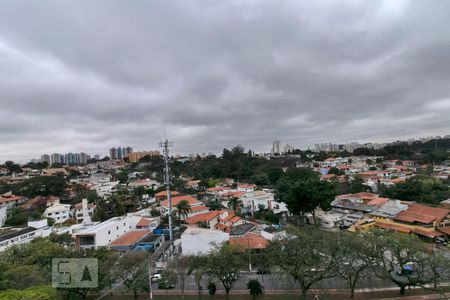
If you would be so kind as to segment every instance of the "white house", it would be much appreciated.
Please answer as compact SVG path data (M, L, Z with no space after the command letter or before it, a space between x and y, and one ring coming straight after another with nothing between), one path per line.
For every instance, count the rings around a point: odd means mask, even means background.
M111 195L115 189L118 184L119 186L120 181L109 181L111 182L107 182L99 183L92 187L91 189L96 191L98 196L104 198L106 198Z
M241 202L242 200L244 210L248 212L255 212L260 210L260 206L275 213L287 212L288 211L287 207L285 203L275 201L273 193L269 190L264 190L262 191L258 191L250 192L240 197Z
M69 204L62 204L58 201L60 200L55 200L55 201L51 203L49 207L47 207L43 215L47 218L52 218L55 222L57 224L62 223L67 220L71 217L70 212L71 214L71 205Z
M0 207L0 228L4 226L7 216L7 208L5 205L4 207Z
M0 229L0 253L6 249L11 246L16 245L28 243L34 239L38 237L47 237L51 233L51 229L48 226L47 221L45 218L44 220L34 221L28 221L28 227L24 228L6 228Z
M131 230L135 229L137 224L141 218L140 216L128 215L130 216L115 217L100 223L97 223L80 227L73 235L75 238L77 248L82 249L87 249L96 248L109 245L115 239Z
M190 227L182 233L181 237L181 241L182 255L191 255L206 254L213 248L213 244L220 244L229 240L229 234L221 231L194 227Z
M237 187L237 191L248 192L253 192L255 190L256 186L257 185L251 184L238 184Z
M87 203L87 199L83 199L82 202L76 204L75 207L75 216L77 223L78 224L83 223L86 213L90 216L88 217L92 217L95 207L96 206L92 203Z
M111 175L103 173L93 173L95 174L91 174L89 180L90 183L95 185L98 184L109 182L111 181Z

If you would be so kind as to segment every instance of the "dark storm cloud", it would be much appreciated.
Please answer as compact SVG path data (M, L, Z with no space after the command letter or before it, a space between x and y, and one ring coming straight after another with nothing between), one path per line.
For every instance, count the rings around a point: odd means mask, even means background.
M447 32L450 27L450 4L445 1L215 1L44 1L1 1L0 6L0 159L24 160L45 152L84 151L104 154L110 146L131 144L136 149L155 149L165 127L170 138L174 140L176 153L217 151L239 143L258 151L267 151L275 138L301 148L318 142L379 141L423 135L448 134L450 106L450 40Z

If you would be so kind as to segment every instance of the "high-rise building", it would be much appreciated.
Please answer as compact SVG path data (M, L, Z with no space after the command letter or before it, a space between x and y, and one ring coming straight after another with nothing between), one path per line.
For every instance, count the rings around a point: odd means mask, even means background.
M130 153L125 156L128 160L131 163L135 163L139 162L140 159L146 156L160 156L160 152L158 151L141 151L139 152L134 152Z
M80 155L80 164L85 165L83 164L87 164L87 162L90 158L91 157L87 154L83 152L81 152Z
M110 159L113 160L121 160L125 158L126 156L127 155L133 152L133 148L128 146L123 148L121 147L116 148L114 147L110 149L109 148Z
M61 158L61 154L57 153L53 153L50 158L50 164L52 165L56 164L60 164L62 163Z
M283 153L289 153L293 152L294 148L294 147L288 144L286 144L283 148Z
M42 154L44 155L41 155L41 162L47 162L50 166L50 155L46 154Z
M282 151L282 146L281 141L275 140L277 141L274 141L272 145L272 149L271 153L274 154L280 154L282 153L281 149Z

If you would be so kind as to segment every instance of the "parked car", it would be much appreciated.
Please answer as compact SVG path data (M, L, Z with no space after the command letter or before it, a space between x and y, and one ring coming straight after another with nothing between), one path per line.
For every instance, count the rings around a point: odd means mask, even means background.
M440 243L444 245L447 245L448 243L446 239L442 237L438 236L440 237L435 237L435 242Z
M153 273L151 279L152 277L152 281L157 281L161 279L162 277L162 271L160 270L158 270Z

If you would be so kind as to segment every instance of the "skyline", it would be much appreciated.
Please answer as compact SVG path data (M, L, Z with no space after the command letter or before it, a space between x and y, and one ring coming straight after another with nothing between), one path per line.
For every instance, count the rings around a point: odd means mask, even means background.
M436 135L435 136L411 137L407 139L403 140L399 139L374 142L369 140L365 142L358 141L336 142L332 142L326 141L318 142L317 145L328 144L345 145L355 143L363 145L366 144L388 144L398 142L407 142L412 140L417 141L422 141L437 137L442 138L448 138L450 134L440 136ZM20 161L18 160L14 162L23 163L27 163L33 160L39 160L42 155L47 155L58 154L63 155L67 153L56 152L52 153L44 153L38 154L33 157ZM177 152L172 152L171 155L175 155L188 156L192 154L200 154L204 153L208 154L212 154L220 156L223 149L219 151L215 152L207 152L203 151L187 153ZM108 151L96 153L87 153L84 151L78 151L76 150L68 153L81 153L88 154L91 158L99 154L100 159L110 155L109 154L111 147ZM270 153L272 145L268 146L264 151L258 152L241 144L247 152L247 150L252 150L257 154ZM294 149L305 150L310 150L314 151L315 145L310 145L306 147L296 147L295 145L291 145ZM160 151L160 148L158 147L154 149L146 148L148 149L134 149L132 146L133 152L150 151L157 150L155 151ZM230 149L240 144L235 144L224 148ZM282 147L289 143L280 140Z
M0 161L10 160L25 162L44 153L64 153L80 151L92 154L103 154L113 145L131 145L137 150L156 150L165 128L174 145L172 153L220 152L237 144L258 152L269 152L272 141L280 140L297 148L303 148L324 142L386 142L422 136L448 135L450 126L450 70L445 62L450 61L450 44L445 28L450 27L450 3L446 1L423 2L419 1L320 1L316 2L278 1L257 2L239 1L220 3L208 1L171 1L157 2L135 1L132 5L118 1L34 2L1 1L0 13Z

